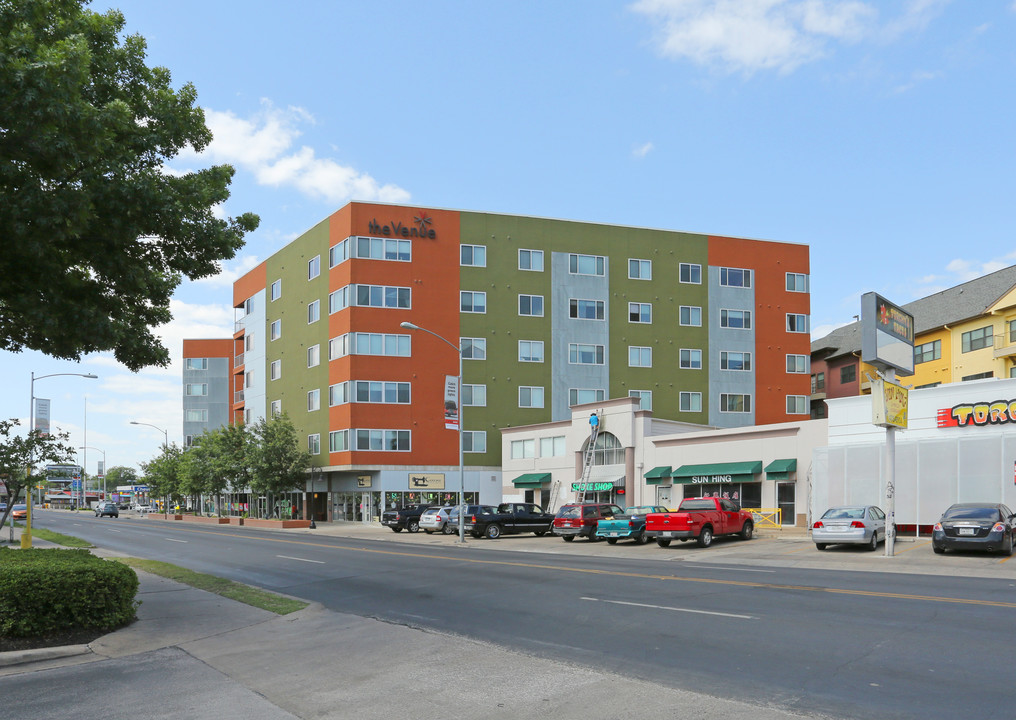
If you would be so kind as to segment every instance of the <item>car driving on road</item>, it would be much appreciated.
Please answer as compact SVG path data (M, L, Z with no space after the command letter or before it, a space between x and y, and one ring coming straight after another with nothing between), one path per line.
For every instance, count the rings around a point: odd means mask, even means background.
M95 506L95 517L102 517L107 515L111 517L119 517L119 509L116 503L108 502L103 502Z

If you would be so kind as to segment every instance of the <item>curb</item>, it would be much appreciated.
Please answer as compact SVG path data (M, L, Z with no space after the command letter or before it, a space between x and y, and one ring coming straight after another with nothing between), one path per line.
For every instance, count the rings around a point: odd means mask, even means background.
M0 652L0 668L9 667L88 654L92 652L88 645L70 645L19 651Z

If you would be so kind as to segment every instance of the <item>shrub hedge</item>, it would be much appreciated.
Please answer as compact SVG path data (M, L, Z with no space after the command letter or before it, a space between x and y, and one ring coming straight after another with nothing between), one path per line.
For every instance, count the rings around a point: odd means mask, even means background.
M133 619L139 603L134 600L139 584L135 571L122 563L107 561L92 555L88 550L70 549L12 549L0 546L0 636L15 637L35 637L77 629L111 630L127 624Z

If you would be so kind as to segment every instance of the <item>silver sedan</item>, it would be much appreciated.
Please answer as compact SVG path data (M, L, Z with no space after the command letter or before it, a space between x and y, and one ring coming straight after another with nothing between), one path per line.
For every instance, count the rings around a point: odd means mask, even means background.
M841 506L828 509L812 526L812 538L818 550L824 550L829 544L861 544L873 551L877 549L878 543L885 539L886 525L886 515L878 506Z

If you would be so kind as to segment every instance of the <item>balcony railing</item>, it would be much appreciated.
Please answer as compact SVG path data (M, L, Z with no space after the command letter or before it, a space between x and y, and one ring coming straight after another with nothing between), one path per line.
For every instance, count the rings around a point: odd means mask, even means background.
M235 355L234 366L238 367L244 365L244 353L239 353L241 354Z
M993 358L998 358L1016 355L1016 339L1011 334L1007 333L994 336L993 351Z
M244 390L234 391L234 403L239 403L244 401Z

